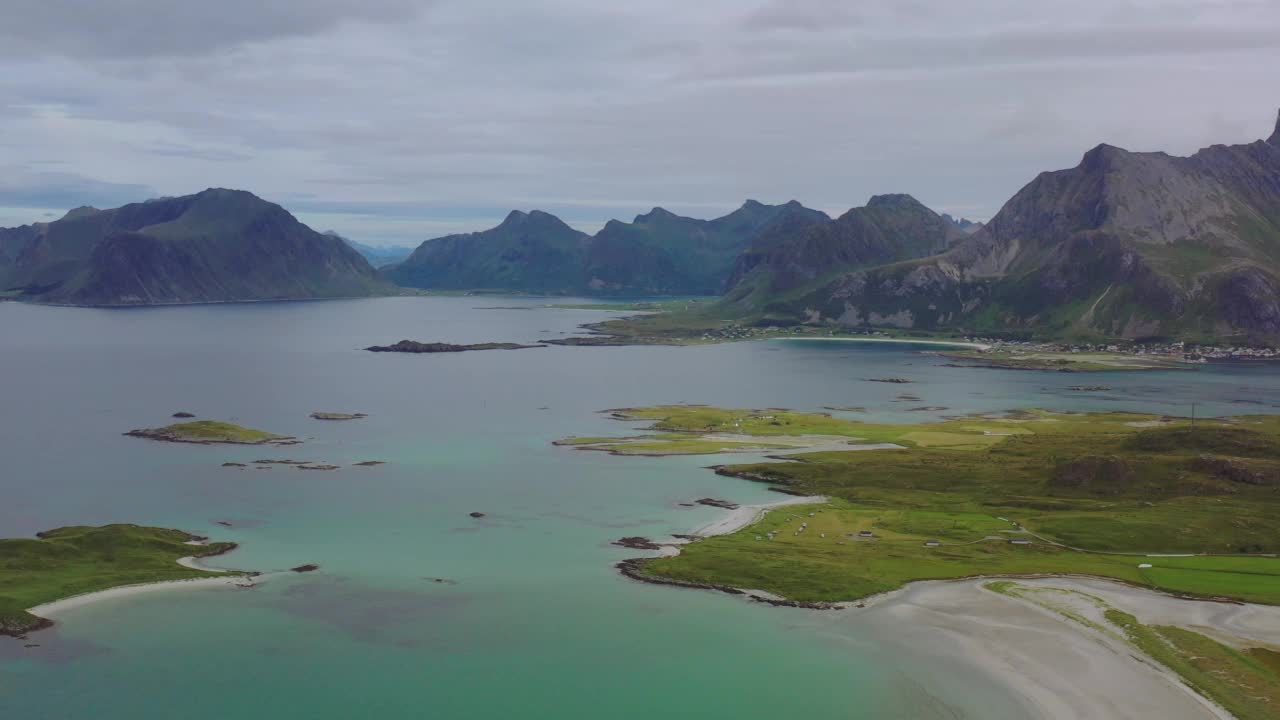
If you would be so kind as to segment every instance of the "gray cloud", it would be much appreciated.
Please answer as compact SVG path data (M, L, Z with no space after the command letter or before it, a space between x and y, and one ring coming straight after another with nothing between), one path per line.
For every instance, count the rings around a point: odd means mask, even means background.
M1074 165L1087 149L1103 141L1135 149L1187 153L1213 142L1246 142L1269 134L1280 95L1267 96L1280 62L1280 6L1269 0L1079 0L1071 5L1020 0L842 2L837 0L652 0L620 6L588 0L438 0L432 3L338 0L222 4L207 10L158 0L103 4L10 2L0 34L0 154L7 166L0 205L67 206L150 190L174 195L214 186L244 187L299 211L310 223L372 242L417 242L426 234L478 229L499 221L510 208L547 208L586 229L660 205L702 218L728 212L749 196L771 203L795 199L835 214L881 192L909 192L939 210L983 219L1039 171Z
M219 0L215 2L185 2L170 0L113 0L104 3L91 0L5 0L4 21L0 26L0 53L16 56L47 54L114 58L205 54L223 48L284 37L316 34L349 21L391 22L409 19L423 3L412 0Z

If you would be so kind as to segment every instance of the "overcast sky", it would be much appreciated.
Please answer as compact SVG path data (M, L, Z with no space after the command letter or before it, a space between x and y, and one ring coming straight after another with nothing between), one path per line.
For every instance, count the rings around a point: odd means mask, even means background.
M83 203L102 207L218 186L246 189L284 205L319 230L332 229L372 244L414 244L431 236L492 226L511 209L545 209L590 232L612 216L627 219L656 205L700 218L725 214L748 197L771 203L793 199L836 215L878 193L909 192L938 211L985 220L1039 171L1072 166L1096 143L1185 154L1207 144L1247 142L1270 135L1280 99L1280 0L638 0L628 3L574 0L0 0L0 226L39 221Z

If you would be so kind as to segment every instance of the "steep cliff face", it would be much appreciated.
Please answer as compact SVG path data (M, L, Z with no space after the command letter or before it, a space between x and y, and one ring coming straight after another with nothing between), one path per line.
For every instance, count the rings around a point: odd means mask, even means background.
M1280 126L1269 140L1236 146L1213 146L1184 159L1159 153L1132 153L1104 144L1088 152L1076 168L1041 174L1013 197L985 227L932 258L860 269L842 276L800 298L780 299L771 310L819 322L1035 333L1040 335L1138 338L1163 337L1273 341L1280 337L1280 308L1276 296L1280 275Z
M836 219L793 212L785 213L759 235L749 248L738 257L730 278L726 301L743 309L760 307L773 297L790 292L839 271L938 254L966 235L961 229L906 194L873 196L865 207L854 208Z
M0 255L12 258L7 264L0 260L0 279L5 289L34 300L85 305L118 305L364 296L389 290L363 258L341 240L312 231L279 206L242 191L213 189L193 195L138 203L111 210L77 209L55 222L0 232Z
M499 226L483 232L448 236L423 242L404 262L388 267L383 272L399 285L420 288L514 290L554 293L571 292L583 286L585 282L582 265L589 236L568 226L555 216L538 210L528 213L513 210Z

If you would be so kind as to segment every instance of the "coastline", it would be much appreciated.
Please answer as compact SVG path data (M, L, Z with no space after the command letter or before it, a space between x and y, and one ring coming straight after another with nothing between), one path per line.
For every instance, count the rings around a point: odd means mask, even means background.
M241 575L223 577L195 578L154 582L120 586L103 590L75 595L28 608L27 611L40 618L50 618L64 612L106 600L128 597L164 590L197 588L219 586L231 587L240 585L246 578Z
M774 337L766 340L771 341L777 341L781 340L792 341L850 342L873 343L913 344L954 347L964 347L978 349L989 349L993 346L988 344L963 341L956 341L921 339L887 338L883 337Z
M1168 720L1232 720L1228 712L1192 689L1176 673L1112 634L1088 626L1028 600L1005 595L983 588L992 578L917 582L883 596L856 615L839 614L844 621L862 623L884 643L909 648L927 647L930 655L976 667L1003 686L1026 707L1031 717L1054 720L1100 716L1116 720L1144 720L1155 716ZM1248 604L1236 605L1181 599L1107 580L1057 576L1016 581L1032 589L1099 596L1146 623L1182 625L1236 647L1280 643L1280 608Z
M691 589L713 590L776 606L842 611L829 616L835 623L855 625L888 647L901 648L904 654L922 653L942 662L973 667L1003 689L1032 717L1042 720L1072 720L1085 717L1104 717L1110 720L1233 720L1234 715L1187 684L1179 674L1104 627L1090 625L1064 611L1071 603L1045 603L993 591L983 586L1007 578L1031 592L1077 599L1091 597L1136 616L1142 623L1183 627L1239 650L1255 646L1280 651L1280 606L1224 602L1181 597L1102 578L1069 575L989 576L944 580L917 580L892 591L854 601L826 603L797 602L759 590L674 580L649 575L643 570L647 557L619 562L616 567L629 579ZM742 506L691 533L695 539L730 534L758 522L768 511L786 506L819 504L829 500L824 496L797 496L770 503ZM658 556L677 556L685 542L665 543Z

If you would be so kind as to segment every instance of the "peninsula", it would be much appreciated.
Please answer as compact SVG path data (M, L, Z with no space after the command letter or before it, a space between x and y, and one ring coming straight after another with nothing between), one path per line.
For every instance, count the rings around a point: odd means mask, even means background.
M0 635L20 636L53 625L51 620L29 611L63 599L129 586L176 581L236 577L244 574L205 570L194 564L192 559L221 555L237 548L236 543L216 542L179 530L124 524L64 527L40 533L34 538L0 539Z
M692 543L653 541L662 554L619 562L622 573L640 581L727 592L770 604L812 608L874 607L867 613L945 628L977 654L1003 652L1011 657L1055 650L1031 637L1003 650L968 634L974 622L998 625L1003 614L1029 611L1006 606L1000 595L1069 624L1034 623L1035 611L1023 621L1072 648L1103 646L1123 657L1138 657L1211 709L1224 708L1240 720L1266 719L1280 696L1280 464L1280 417L1250 416L1201 420L1130 413L1061 413L1036 410L962 417L913 425L866 423L816 413L681 406L607 410L615 420L651 422L645 435L576 439L563 444L621 454L717 454L754 445L756 451L826 437L821 451L772 452L768 461L714 467L718 474L764 483L796 497L753 509L695 533ZM1072 692L1034 674L1047 702L1071 702ZM1106 691L1099 702L1113 702L1120 694Z

